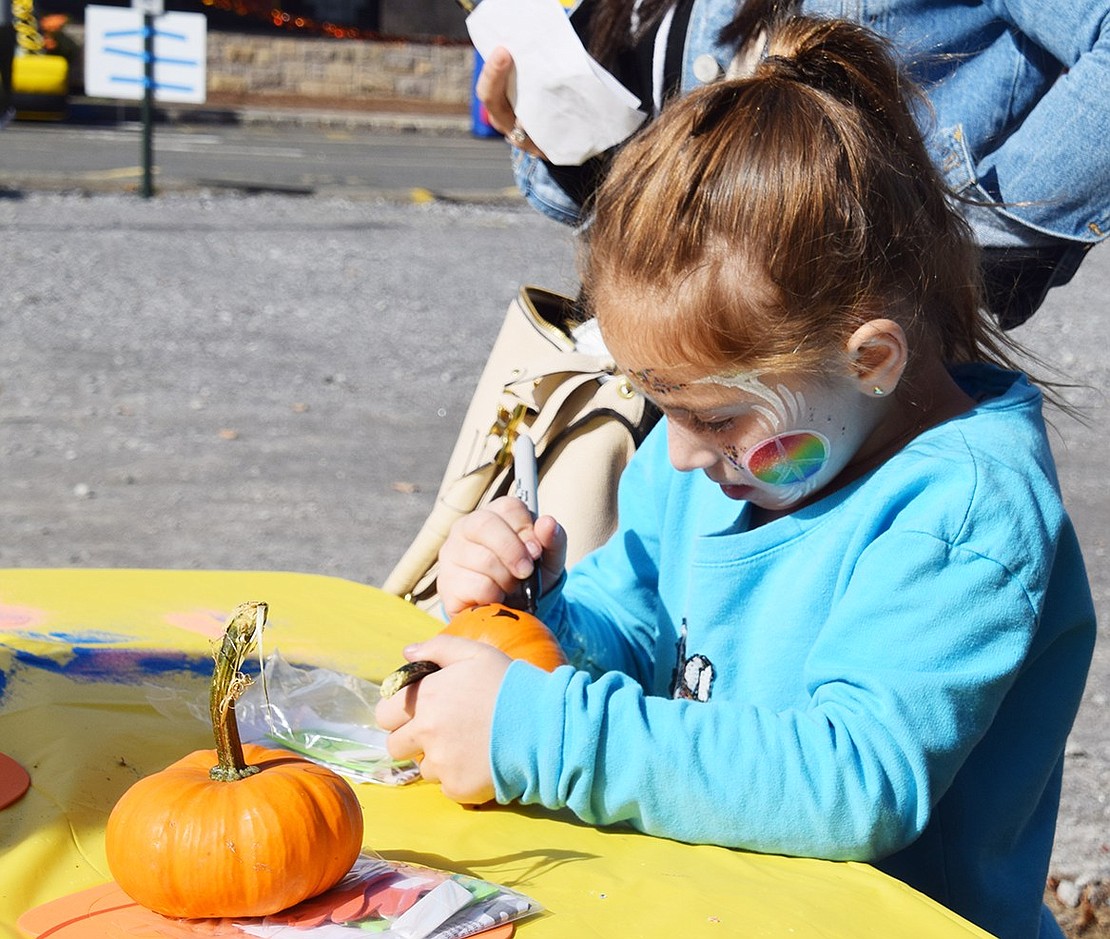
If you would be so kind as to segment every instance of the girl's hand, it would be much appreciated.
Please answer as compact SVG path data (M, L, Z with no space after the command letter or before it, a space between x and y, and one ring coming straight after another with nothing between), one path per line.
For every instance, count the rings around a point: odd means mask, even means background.
M437 636L426 642L406 648L403 652L408 660L429 660L442 667L394 696L378 703L375 714L378 724L389 733L387 750L394 759L418 761L423 778L440 784L445 796L463 804L480 804L492 800L495 794L490 767L490 739L494 708L500 685L511 660L503 653L487 644L452 636Z
M489 122L493 128L503 135L508 135L516 125L516 116L507 94L514 70L513 60L508 50L498 45L484 62L475 85L475 95L486 109ZM520 149L542 159L545 155L528 139L518 145Z
M558 582L565 566L567 543L565 532L551 516L542 516L534 521L524 504L517 498L505 496L455 522L440 551L437 583L439 595L449 616L473 606L502 601L514 591L520 581L530 575L536 562L541 564L541 580L545 587Z

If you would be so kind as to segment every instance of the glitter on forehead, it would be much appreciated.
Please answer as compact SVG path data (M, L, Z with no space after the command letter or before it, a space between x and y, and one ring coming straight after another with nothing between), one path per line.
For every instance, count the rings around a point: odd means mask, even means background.
M759 380L763 372L758 370L727 375L712 375L686 382L668 380L662 377L656 369L648 368L628 371L628 376L650 392L662 394L672 393L682 390L690 385L700 385L711 384L743 391L764 398L768 396L768 388Z
M642 369L638 370L629 370L628 377L652 394L663 395L679 391L686 387L686 383L669 381L665 380L654 369Z
M762 394L766 389L759 377L763 374L763 370L752 370L726 375L719 374L707 376L696 380L690 384L713 384L745 391L755 394Z

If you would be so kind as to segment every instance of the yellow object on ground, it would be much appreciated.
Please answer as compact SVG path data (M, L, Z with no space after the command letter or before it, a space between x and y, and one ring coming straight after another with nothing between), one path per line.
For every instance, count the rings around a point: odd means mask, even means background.
M68 92L68 60L62 56L42 54L16 55L13 61L13 93L32 96L65 96Z
M110 808L131 783L193 750L212 746L205 724L180 708L182 693L205 700L211 669L210 640L219 635L229 612L243 600L265 600L271 612L263 652L279 650L288 661L344 670L378 682L400 662L403 645L435 634L443 624L376 588L327 577L284 573L109 570L0 570L0 747L31 773L31 790L0 814L0 937L17 937L16 919L32 907L111 880L104 856L104 827ZM404 787L356 786L365 817L365 845L386 857L467 873L517 889L541 902L547 913L519 925L521 939L576 936L789 937L793 939L969 939L988 935L910 888L865 865L757 855L715 847L685 845L624 830L597 830L564 815L517 807L466 809L447 800L434 785L419 783Z
M69 62L64 56L49 54L47 43L40 29L34 8L34 0L12 0L13 23L15 27L17 51L13 63L12 84L13 100L20 118L39 120L60 120L65 114L69 89Z
M68 96L68 60L61 56L42 54L15 55L13 62L13 99L19 118L29 120L52 121L62 120L66 115Z

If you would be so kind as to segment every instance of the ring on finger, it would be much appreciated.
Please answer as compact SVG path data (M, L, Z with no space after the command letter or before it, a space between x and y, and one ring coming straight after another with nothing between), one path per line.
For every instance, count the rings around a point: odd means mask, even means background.
M529 136L519 124L515 124L511 130L506 135L506 140L513 145L519 148L525 146L529 140Z

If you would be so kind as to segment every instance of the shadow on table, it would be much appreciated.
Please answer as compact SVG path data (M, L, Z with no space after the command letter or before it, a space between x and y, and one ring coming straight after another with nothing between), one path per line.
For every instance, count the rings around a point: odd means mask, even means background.
M494 880L507 887L518 890L526 890L529 885L561 866L570 863L595 859L597 855L563 849L535 849L495 857L476 859L467 859L428 853L402 850L382 850L377 853L386 859L461 873L481 879Z

